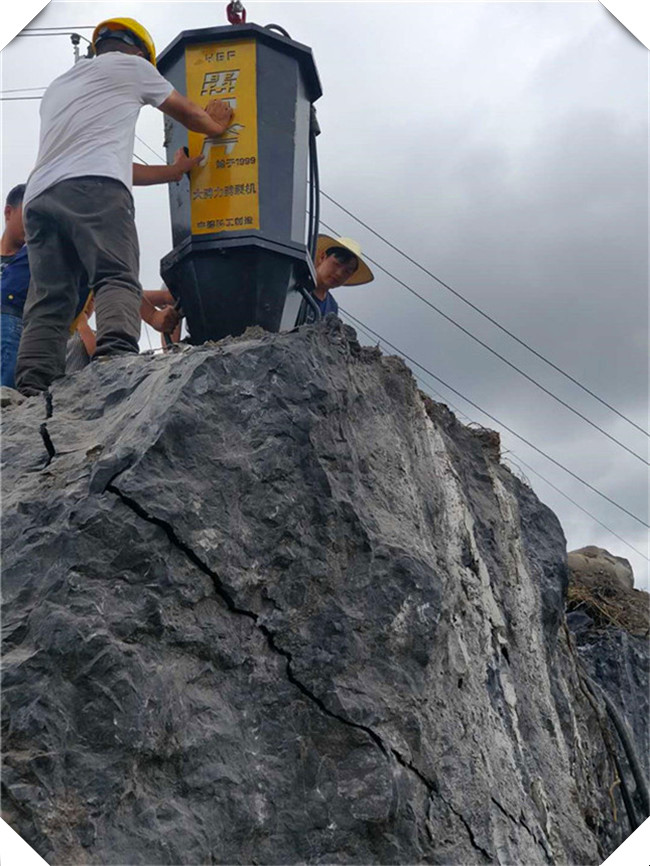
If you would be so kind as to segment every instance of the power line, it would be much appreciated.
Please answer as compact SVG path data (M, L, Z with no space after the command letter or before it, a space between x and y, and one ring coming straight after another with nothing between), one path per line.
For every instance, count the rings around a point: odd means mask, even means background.
M416 380L424 387L428 389L447 405L454 409L456 413L466 419L468 423L473 423L471 418L464 413L460 408L456 406L443 395L432 387L429 383L425 383L417 374L413 373ZM357 329L363 331L372 341L373 337L364 325L362 325L357 319L356 325ZM344 314L347 318L350 315L344 312ZM377 345L382 341L378 340Z
M149 151L162 161L166 163L166 159L155 151L152 147L148 145L146 141L144 141L136 132L135 138L146 147L147 147Z
M615 437L547 388L487 344L432 303L422 296L376 261L366 254L365 258L406 289L430 307L473 340L486 349L537 387L573 413L647 466L650 465L645 459ZM322 225L330 231L336 231L321 220Z
M24 92L28 92L40 90L45 90L47 87L26 87L22 88L17 88L0 90L0 94L11 93Z
M86 26L74 27L62 27L58 26L52 27L42 27L24 28L23 33L51 31L64 31L68 32L71 31L75 32L79 30L94 30L96 25L84 25Z
M418 262L322 190L322 195L361 225L450 292L506 334L533 354L602 404L648 437L648 432L591 390L574 377L539 352L504 326L499 322ZM427 301L418 295L422 300Z
M41 99L41 96L12 97L0 96L0 101L17 101ZM149 165L149 163L140 156L134 152L134 156L142 163L145 165ZM136 138L141 141L141 143L148 147L148 146L140 137L136 135ZM158 156L153 149L149 147L149 151L150 150L157 156ZM6 91L0 91L1 92L8 92ZM34 89L40 89L39 87Z
M518 455L510 451L510 459L517 458L512 461L516 463L521 463L562 496L632 550L650 562L650 559L633 545L613 530L572 498L548 479L531 466ZM434 394L439 398L447 405L454 409L456 413L464 418L470 423L475 423L461 410L428 383L425 382L421 377L414 373L414 377L419 384L425 389L427 393ZM357 322L357 328L362 331L371 339L374 339L365 326ZM345 313L346 318L350 315Z
M594 515L569 496L552 482L527 463L518 455L512 454L517 461L525 466L531 471L562 496L617 538L628 547L649 562L650 558L640 551L633 545L601 521Z
M455 394L516 437L584 485L622 511L645 527L650 528L648 524L633 513L612 499L552 457L475 403L429 370L381 335L349 313L341 308L341 312L345 313L350 319L361 324L376 337L403 357L415 365Z
M78 35L82 39L90 45L91 41L86 37L72 30L67 30L64 32L34 32L30 33L24 31L17 34L14 38L19 38L28 37L35 38L39 37L66 36Z

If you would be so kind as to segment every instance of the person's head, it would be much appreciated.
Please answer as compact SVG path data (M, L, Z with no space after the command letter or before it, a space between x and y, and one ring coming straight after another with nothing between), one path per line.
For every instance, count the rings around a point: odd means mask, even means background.
M342 285L353 275L358 268L358 259L352 252L343 247L334 246L322 251L317 258L316 265L317 288L330 290Z
M156 55L154 43L148 31L134 19L126 18L107 19L96 26L93 34L92 43L94 51L97 56L110 52L118 52L141 56L156 66Z
M315 261L317 288L321 291L327 291L342 285L357 285L369 282L374 279L373 274L361 258L361 248L357 242L348 238L341 238L335 239L325 235L319 235Z
M13 246L21 247L25 240L25 232L23 223L22 208L23 199L26 186L25 184L20 184L11 189L6 199L4 210L5 225L4 236Z

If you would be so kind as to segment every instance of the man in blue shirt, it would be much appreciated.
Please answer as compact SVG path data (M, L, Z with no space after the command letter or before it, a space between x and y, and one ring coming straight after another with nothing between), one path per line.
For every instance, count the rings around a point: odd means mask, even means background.
M0 240L0 288L1 296L0 319L0 382L1 386L15 387L14 374L17 354L23 325L22 314L29 284L30 274L22 215L22 207L25 184L20 184L11 189L7 197L4 209L5 227Z
M315 264L317 283L312 295L320 309L322 317L330 313L338 314L338 305L330 291L341 285L348 286L366 284L373 280L374 276L361 257L361 246L351 238L335 238L325 235L319 235L317 245Z

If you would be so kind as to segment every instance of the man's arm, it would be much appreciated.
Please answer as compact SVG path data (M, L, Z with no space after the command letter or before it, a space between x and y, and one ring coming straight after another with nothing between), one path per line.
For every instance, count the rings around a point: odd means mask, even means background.
M167 165L148 165L133 163L133 184L137 186L150 185L168 183L181 180L184 174L199 165L203 158L202 156L192 157L186 156L182 147L176 151L173 164Z
M160 110L179 122L189 130L203 134L210 138L221 135L228 127L234 113L228 104L220 100L212 100L204 110L174 89L170 96L158 106Z
M180 316L177 310L172 306L168 306L158 310L151 301L143 294L140 310L141 318L148 324L156 330L162 333L171 333L177 325L180 320Z
M176 299L167 288L162 288L157 290L143 290L143 297L153 305L156 307L173 306L176 304Z
M77 330L83 343L87 353L90 358L94 355L96 348L96 337L88 322L88 316L85 312L81 314L77 327Z

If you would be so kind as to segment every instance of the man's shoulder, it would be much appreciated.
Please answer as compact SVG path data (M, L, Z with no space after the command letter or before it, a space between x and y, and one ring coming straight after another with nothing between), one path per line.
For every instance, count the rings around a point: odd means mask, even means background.
M156 67L145 58L137 55L132 55L121 52L108 52L101 55L92 62L96 62L100 64L101 68L112 74L127 74L144 80L159 79L163 77Z

